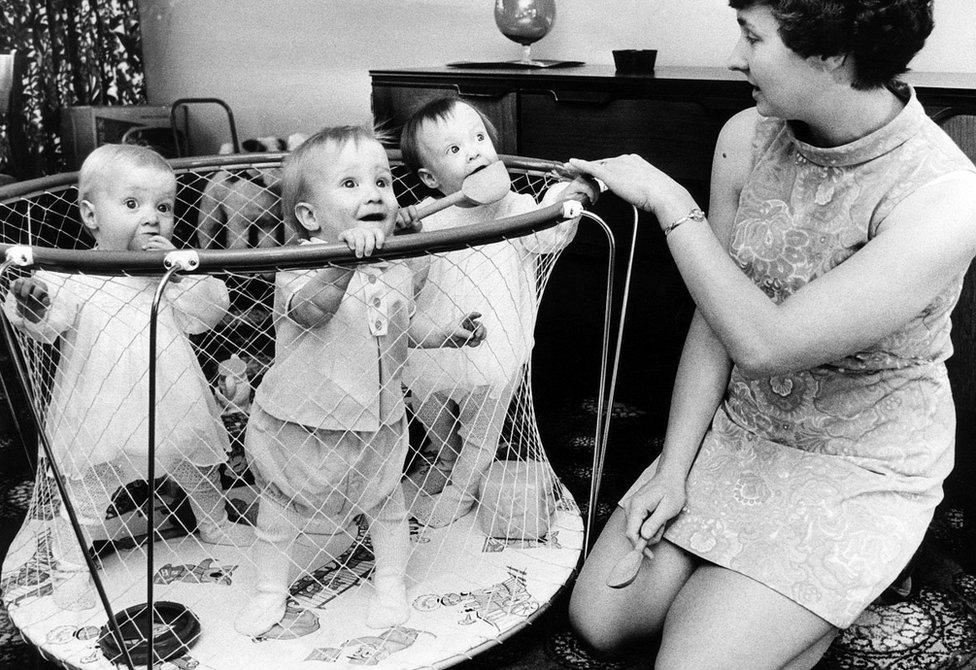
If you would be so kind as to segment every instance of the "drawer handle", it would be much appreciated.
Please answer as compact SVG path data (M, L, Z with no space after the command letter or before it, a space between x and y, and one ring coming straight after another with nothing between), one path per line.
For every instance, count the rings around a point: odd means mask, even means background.
M462 97L492 99L498 99L503 97L507 93L504 89L500 91L496 88L489 88L483 89L463 87L459 84L454 84L453 86L458 95Z
M549 89L549 92L556 103L585 104L599 106L605 105L612 101L614 97L612 93L596 91L557 91Z

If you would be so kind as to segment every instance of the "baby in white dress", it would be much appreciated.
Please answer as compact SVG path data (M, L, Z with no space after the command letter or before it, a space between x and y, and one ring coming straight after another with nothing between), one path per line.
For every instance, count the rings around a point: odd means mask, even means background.
M500 242L443 253L432 257L425 283L417 298L417 310L437 324L456 320L461 305L478 309L491 336L479 349L411 350L403 380L411 391L413 409L431 437L431 447L419 467L413 468L404 483L410 512L419 522L436 527L445 526L471 511L483 477L495 457L509 405L531 355L538 302L537 272L542 255L556 253L575 239L578 218L538 232ZM414 113L405 126L400 140L404 161L416 170L421 182L446 196L461 190L466 177L498 160L493 141L494 127L479 111L459 99L445 98L431 101ZM497 202L470 207L452 207L423 219L424 232L475 225L532 211L540 206L531 195L510 191ZM581 179L551 187L543 197L542 207L578 194L595 201L599 186Z
M12 283L3 308L12 325L43 344L59 344L60 354L43 426L56 463L61 471L88 544L102 525L113 494L121 486L147 477L149 317L158 277L108 276L41 271ZM185 276L167 285L161 298L157 324L156 472L172 477L187 494L202 542L222 544L246 543L249 530L228 521L217 468L225 459L230 444L210 389L187 337L213 328L227 312L229 295L223 282L210 276ZM79 172L79 204L82 221L102 251L174 250L172 241L176 175L160 155L146 148L132 145L103 145L90 154ZM94 596L83 555L63 509L56 521L54 599L63 608L85 609L94 605Z

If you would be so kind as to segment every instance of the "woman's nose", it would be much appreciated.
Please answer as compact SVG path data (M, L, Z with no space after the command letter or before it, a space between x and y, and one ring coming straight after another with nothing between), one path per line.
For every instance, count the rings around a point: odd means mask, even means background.
M727 66L729 70L742 72L744 73L748 71L748 62L745 56L745 48L744 50L745 41L744 37L740 37L730 54L728 59Z

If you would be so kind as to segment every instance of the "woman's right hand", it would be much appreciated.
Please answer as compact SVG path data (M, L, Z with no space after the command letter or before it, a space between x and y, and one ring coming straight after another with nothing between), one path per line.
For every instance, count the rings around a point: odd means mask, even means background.
M679 184L665 173L636 154L628 154L611 158L589 161L573 158L564 166L565 172L591 176L605 183L607 187L617 195L639 209L657 214L679 202L678 209L689 209L684 203L693 201L685 188Z
M626 518L626 535L631 542L636 544L640 538L649 538L652 544L659 540L667 523L681 512L686 502L685 479L657 473L628 499L625 506Z

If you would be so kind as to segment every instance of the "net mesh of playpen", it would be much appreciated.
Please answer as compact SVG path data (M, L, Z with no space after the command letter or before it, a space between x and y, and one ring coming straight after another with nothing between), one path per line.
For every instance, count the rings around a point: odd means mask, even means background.
M577 233L579 209L558 203L558 182L542 166L509 161L512 189L527 214L471 227L472 234L449 230L401 236L364 263L335 245L297 244L280 219L280 155L177 164L176 247L208 246L229 251L169 258L178 266L164 275L161 252L132 263L133 254L64 254L61 250L90 250L94 241L79 220L76 186L71 179L0 203L0 241L34 251L34 263L9 263L0 279L8 334L43 441L29 516L4 566L2 594L15 622L34 642L69 665L138 662L147 628L106 626L107 617L152 598L185 606L175 621L159 613L153 623L176 633L174 644L154 634L154 654L172 663L266 667L269 660L325 660L425 667L463 658L524 622L559 590L575 566L584 542L579 510L549 465L534 414L531 367L536 314L554 264ZM394 162L394 187L401 207L431 195L407 170ZM17 302L9 289L26 280L44 287L48 303L34 312ZM343 296L333 314L317 322L301 306L330 290ZM300 652L241 648L241 632L255 640L306 639ZM58 489L56 473L61 475L69 506ZM422 651L428 633L437 652ZM150 492L153 519L145 518Z

